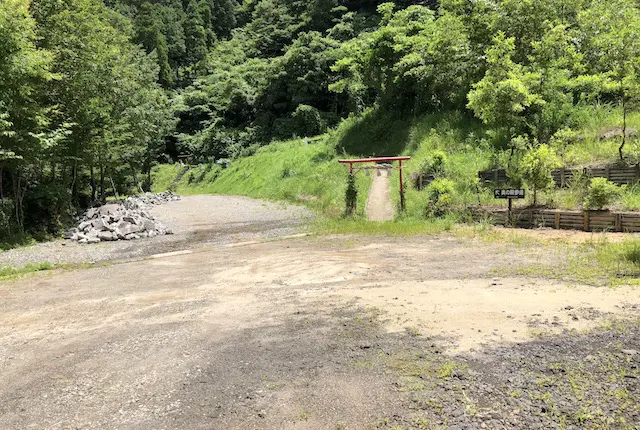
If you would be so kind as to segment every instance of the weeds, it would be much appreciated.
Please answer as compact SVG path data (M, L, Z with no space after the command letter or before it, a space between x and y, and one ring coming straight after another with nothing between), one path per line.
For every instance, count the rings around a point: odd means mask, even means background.
M38 264L31 264L20 268L6 267L0 268L0 281L8 281L16 279L38 272L52 270L55 268L63 267L61 266L56 266L50 263L40 263Z

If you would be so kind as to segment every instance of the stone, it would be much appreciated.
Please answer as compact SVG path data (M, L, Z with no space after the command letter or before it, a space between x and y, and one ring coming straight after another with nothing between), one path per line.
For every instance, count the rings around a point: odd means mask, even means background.
M116 227L119 229L123 229L121 230L127 229L131 227L131 224L123 219L123 220L118 223Z
M77 228L73 228L66 231L64 237L66 239L77 240L74 238L77 238L78 229Z
M149 232L152 231L156 229L156 224L152 221L148 219L145 219L142 224L143 228L143 231Z
M108 231L102 231L98 233L98 238L102 241L110 241L117 240L117 235L114 236L114 234Z
M123 240L127 237L126 236L125 232L121 229L120 228L116 228L114 232L115 236L116 234L117 239Z
M107 229L107 225L109 225L101 218L97 218L92 221L92 228L98 231L102 231Z
M69 230L64 234L65 239L81 241L85 243L96 243L100 241L123 240L130 240L174 233L161 223L154 220L148 209L149 205L161 204L172 201L179 200L179 197L174 195L170 192L154 194L148 193L125 199L119 202L106 204L101 207L88 209L79 221L78 228Z
M132 216L131 215L127 215L122 218L122 221L127 222L131 224L137 224L137 223L136 219Z
M621 354L622 353L629 356L635 356L639 354L640 354L637 350L631 349L625 349L621 350Z
M120 205L116 203L110 203L112 204L107 204L100 207L98 211L102 215L108 215L117 213L120 209Z

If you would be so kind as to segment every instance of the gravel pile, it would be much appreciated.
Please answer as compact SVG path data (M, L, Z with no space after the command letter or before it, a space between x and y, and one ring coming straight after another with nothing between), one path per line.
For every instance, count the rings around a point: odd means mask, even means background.
M66 232L65 238L80 243L98 243L104 241L131 240L173 234L172 230L154 218L149 211L149 206L162 204L172 201L179 200L179 197L169 192L155 194L147 193L139 196L131 197L119 202L107 204L97 208L91 208L82 216L77 227Z

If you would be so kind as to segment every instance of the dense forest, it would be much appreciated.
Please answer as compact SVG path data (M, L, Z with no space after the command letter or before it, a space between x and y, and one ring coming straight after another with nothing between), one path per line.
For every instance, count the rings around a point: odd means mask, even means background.
M2 237L58 231L78 209L109 196L149 189L151 166L185 153L200 161L244 156L274 139L316 135L371 107L393 115L416 115L455 110L482 124L493 145L507 149L575 138L574 125L589 115L591 106L605 104L620 106L622 125L640 95L640 0L406 0L393 3L370 0L158 0L3 0L0 4L0 230ZM625 137L621 138L620 159L624 157Z

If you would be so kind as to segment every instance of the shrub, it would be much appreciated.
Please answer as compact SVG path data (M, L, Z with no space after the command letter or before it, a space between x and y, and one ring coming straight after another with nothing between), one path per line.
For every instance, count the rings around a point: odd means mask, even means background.
M625 243L623 246L622 256L624 260L637 266L640 266L640 243L636 242L632 242L630 243Z
M325 131L326 128L325 123L321 116L320 112L314 107L304 104L300 104L292 114L294 133L299 136L312 136L320 134Z
M422 177L425 182L429 182L437 178L443 174L447 158L445 153L441 151L435 151L431 156L421 161L418 168L418 174ZM419 176L418 176L414 185L415 188L419 188L420 182Z
M588 186L586 195L584 201L584 206L589 209L600 210L614 202L621 194L624 188L619 186L605 178L593 178Z
M354 214L356 209L357 197L357 188L354 174L349 174L348 178L347 187L345 194L345 205L346 203L345 214L346 216L350 216Z
M537 191L544 190L554 187L554 181L551 173L554 168L559 167L560 163L553 149L546 144L542 144L536 148L530 147L524 155L521 161L521 171L522 177L529 187L533 189L534 197L533 201L534 207L537 203Z
M426 211L427 216L440 216L448 212L451 206L455 189L454 183L450 180L441 178L436 179L427 186L426 191L428 199L428 204Z
M419 172L426 176L434 176L436 177L444 173L444 168L447 160L446 154L441 151L435 151L432 155L421 162L419 166Z

